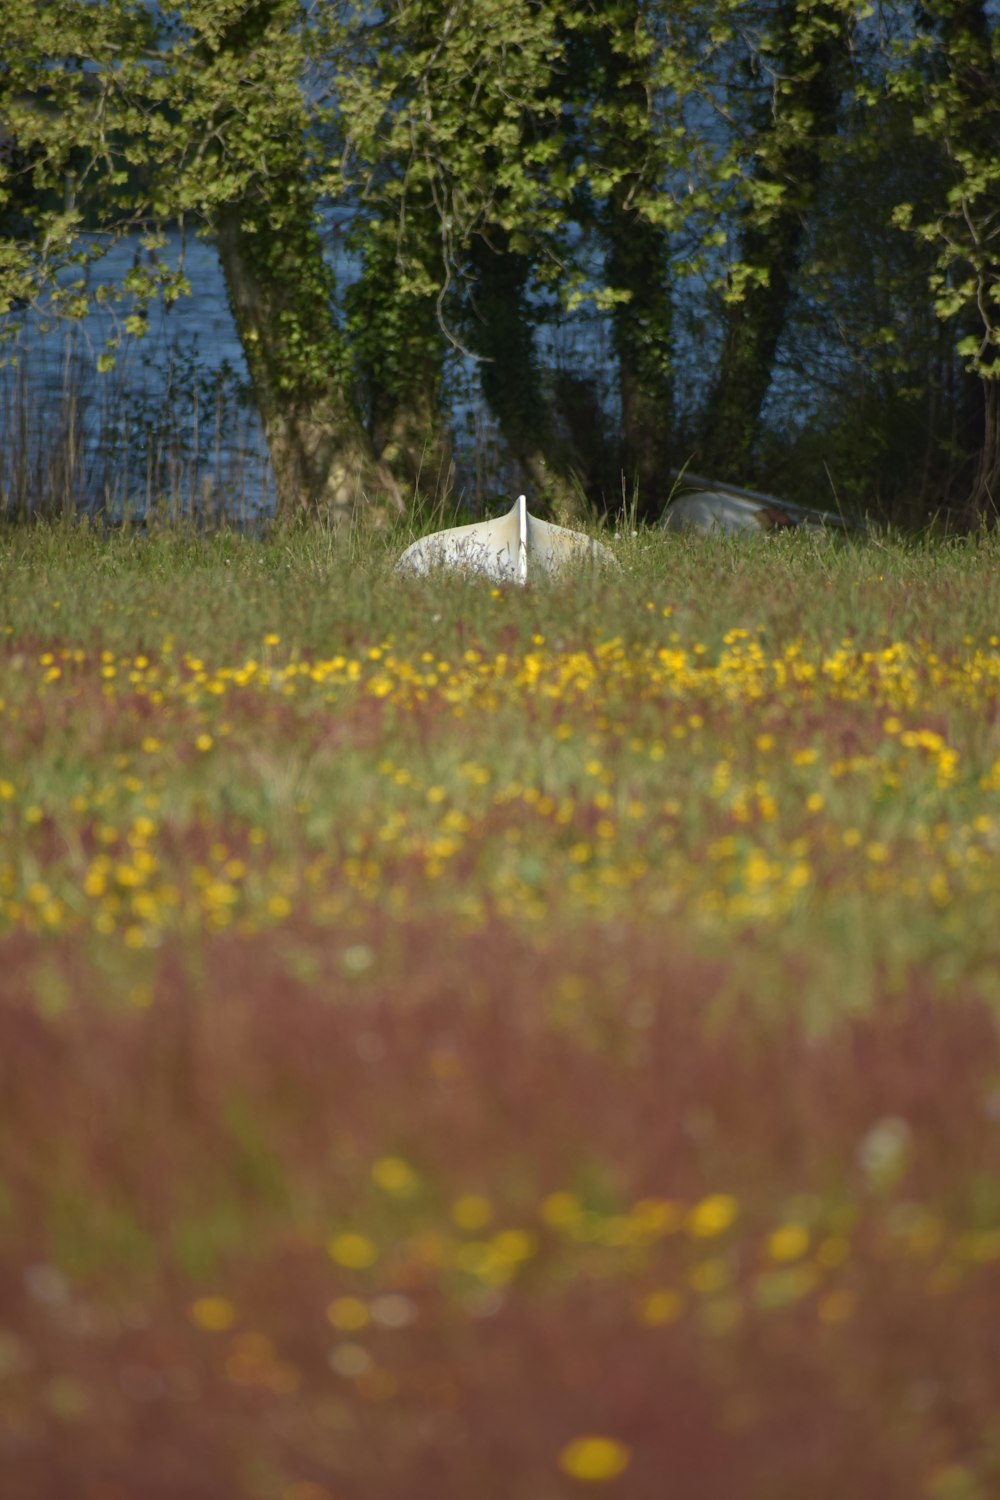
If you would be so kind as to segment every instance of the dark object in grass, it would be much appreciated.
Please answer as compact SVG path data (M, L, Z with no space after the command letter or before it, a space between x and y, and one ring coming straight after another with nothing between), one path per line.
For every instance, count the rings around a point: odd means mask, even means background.
M660 522L662 528L672 530L696 530L708 533L714 531L730 534L749 532L783 530L803 526L811 530L832 530L843 532L857 529L857 523L839 514L811 507L798 506L768 495L686 473L680 482L680 492L668 503Z

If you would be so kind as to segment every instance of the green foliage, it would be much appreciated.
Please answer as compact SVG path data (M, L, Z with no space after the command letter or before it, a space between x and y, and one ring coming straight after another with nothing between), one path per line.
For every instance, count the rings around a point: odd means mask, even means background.
M996 240L1000 206L1000 162L995 145L1000 135L1000 26L981 0L958 0L957 4L934 0L917 11L912 25L900 34L887 75L887 88L911 110L913 129L931 160L941 163L942 191L927 213L915 217L911 203L896 205L893 222L933 249L934 262L929 281L938 317L966 324L971 313L979 331L962 336L955 347L970 369L990 379L1000 378L1000 250Z
M183 268L150 257L119 281L100 276L100 256L125 233L140 228L153 249L174 222L232 242L227 270L238 325L271 445L291 421L326 433L312 464L394 463L426 440L446 448L447 363L462 348L536 367L543 321L587 313L609 328L622 465L646 487L689 456L712 412L731 409L726 447L733 468L745 474L790 421L803 433L836 389L837 422L891 423L901 395L934 402L956 452L967 446L960 366L991 381L1000 361L1000 278L995 235L1000 208L998 23L984 0L891 2L876 15L864 0L619 0L604 6L589 0L395 0L377 9L356 0L172 0L151 11L137 0L8 2L0 19L0 315L9 334L25 308L77 322L95 305L121 302L121 333L98 356L99 369L112 367L119 337L142 337L151 298L176 299L188 290ZM363 268L359 284L338 297L323 250L332 208ZM483 264L513 258L493 279L518 286L503 340L484 327ZM514 451L520 407L550 400L533 376L519 400L492 400ZM684 329L699 326L697 379L675 389ZM792 366L801 395L775 427L766 404ZM540 457L555 463L558 421L539 407ZM520 377L501 366L483 375L487 395ZM744 387L735 405L721 394L728 383ZM306 487L313 498L324 488L317 469Z
M128 0L111 0L98 6L68 0L57 6L38 7L27 0L11 0L0 17L0 117L3 121L0 160L0 318L26 303L74 320L85 315L92 299L104 301L123 294L139 309L153 296L174 297L184 290L183 276L152 264L132 274L127 286L84 280L83 272L117 237L144 223L131 172L146 158L132 148L133 131L140 140L147 124L128 96L126 82L145 66L142 60L152 41L148 11Z

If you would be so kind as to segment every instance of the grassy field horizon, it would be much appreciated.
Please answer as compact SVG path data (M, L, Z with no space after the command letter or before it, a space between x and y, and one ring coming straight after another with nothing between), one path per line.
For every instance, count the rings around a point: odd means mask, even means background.
M521 590L452 577L398 578L392 535L345 547L321 531L101 533L40 525L0 533L0 1286L0 1460L27 1500L171 1500L224 1495L235 1500L560 1500L589 1490L630 1499L861 1496L985 1500L1000 1486L1000 1363L990 1331L1000 1308L1000 865L1000 543L993 535L951 540L684 537L655 532L608 538L620 568Z

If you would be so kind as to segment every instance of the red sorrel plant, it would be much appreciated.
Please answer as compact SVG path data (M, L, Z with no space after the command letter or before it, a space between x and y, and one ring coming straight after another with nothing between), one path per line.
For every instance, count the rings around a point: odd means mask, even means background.
M991 1430L1000 1377L991 1330L1000 1311L1000 1142L990 1125L1000 1061L994 1024L973 993L942 995L917 973L817 1038L790 1014L764 1024L729 964L687 955L678 934L567 928L541 943L498 921L465 938L448 924L374 922L338 937L292 922L281 933L165 949L117 1009L81 944L11 943L0 987L0 1079L6 1104L4 1253L7 1470L27 1500L58 1495L70 1473L82 1494L337 1496L405 1500L421 1495L570 1496L605 1470L609 1494L653 1500L667 1483L677 1496L899 1496L996 1483Z

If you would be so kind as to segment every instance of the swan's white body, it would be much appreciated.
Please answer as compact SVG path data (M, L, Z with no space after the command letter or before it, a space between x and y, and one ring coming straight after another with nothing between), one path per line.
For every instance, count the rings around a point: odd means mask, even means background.
M531 578L553 575L568 567L615 561L609 549L582 533L540 521L527 512L526 497L522 494L508 513L494 519L451 528L420 539L405 550L396 565L400 570L422 575L439 568L470 572L498 582L524 584Z

